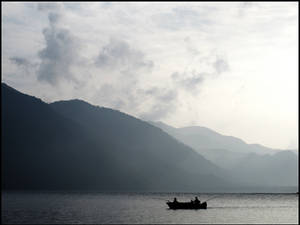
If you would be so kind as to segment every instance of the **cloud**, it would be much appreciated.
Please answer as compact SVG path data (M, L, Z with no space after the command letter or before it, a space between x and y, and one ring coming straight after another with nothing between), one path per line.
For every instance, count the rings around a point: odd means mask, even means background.
M60 3L48 2L44 2L42 3L38 3L37 5L37 9L40 11L57 11L62 9L62 5Z
M29 60L23 57L10 57L9 60L20 69L19 71L24 74L28 76L29 75L35 74L37 66L37 64L32 62Z
M220 54L216 54L214 49L208 52L203 50L198 49L197 41L189 36L186 36L183 41L184 41L185 47L190 56L190 59L182 71L177 71L172 73L171 76L172 80L176 83L178 87L183 87L186 91L191 92L195 95L201 84L202 86L207 78L215 78L224 73L225 72L229 71L229 64L226 58Z
M132 47L128 41L117 38L111 37L108 43L103 46L94 60L94 65L97 69L99 74L105 74L106 79L102 81L104 83L98 91L95 97L110 106L130 113L134 112L135 116L145 109L145 101L144 97L149 96L145 91L137 91L142 89L143 83L143 79L151 74L154 67L153 61L148 59L145 53L136 47ZM151 106L154 95L151 97Z
M151 108L150 110L140 114L139 117L144 120L147 121L157 121L164 118L172 111L174 111L174 105L167 105L161 104L157 104L152 107Z
M238 10L238 16L241 17L245 16L245 15L247 11L248 10L254 6L255 6L255 3L253 2L243 2L239 3L239 4L237 8Z
M38 55L41 62L37 72L38 80L47 82L53 85L57 84L58 80L63 78L69 80L74 80L74 77L71 71L71 67L78 62L80 44L76 38L68 29L60 28L59 23L61 16L59 13L50 12L48 15L49 22L49 26L43 30L43 35L46 42L45 48L39 51Z
M178 86L185 88L188 91L193 91L197 89L200 84L202 84L207 75L206 73L201 73L203 72L197 73L196 71L192 71L191 73L192 75L188 77L187 78L187 73L183 72L185 73L174 72L171 76L171 77L175 83L176 82Z
M62 16L58 13L52 13L51 11L48 15L48 18L51 26L52 26L56 25L61 17Z
M138 91L144 95L146 96L142 98L145 99L149 96L151 98L151 102L150 107L146 108L146 110L145 110L139 114L139 117L145 120L150 120L154 121L162 119L169 115L169 114L174 113L177 107L177 101L178 93L176 89L172 88L166 89L168 88L161 88L155 87L145 90Z
M113 84L105 84L101 86L93 97L93 101L101 102L101 105L103 105L126 112L145 120L157 120L165 118L169 115L174 113L177 107L178 91L171 87L167 88L163 86L152 86L144 89L143 84L139 83L134 84L130 83L127 85Z
M145 4L99 3L29 3L7 3L3 3L3 78L14 87L49 101L63 99L82 98L95 104L115 108L135 116L144 115L153 118L162 117L172 125L183 126L193 121L209 126L222 129L224 117L237 127L238 121L247 121L240 126L240 130L233 128L230 132L243 133L244 127L253 125L251 120L241 120L243 116L253 117L251 108L258 105L257 98L253 97L253 93L260 97L261 113L274 110L278 104L270 100L275 99L286 106L279 116L290 124L296 124L294 117L297 88L297 76L298 14L297 3L210 3L150 3ZM247 104L234 104L235 110L244 113L231 119L232 113L228 113L232 104L232 92L242 81L248 88L234 102L247 102ZM221 120L217 113L221 103L223 110L227 110ZM294 138L295 126L280 124L287 130L292 130ZM279 120L268 117L270 123L275 124ZM286 89L280 89L284 79ZM270 76L274 82L269 84ZM258 127L261 120L257 119ZM229 54L229 59L223 56ZM265 93L266 85L269 91Z
M10 60L12 62L19 66L23 66L27 67L25 66L30 66L31 64L27 59L20 57L11 57Z
M217 57L217 58L213 64L213 68L214 67L216 72L218 75L223 73L229 71L229 66L228 62L224 59L220 57Z
M177 104L178 91L176 89L172 88L153 86L151 88L141 89L142 84L138 83L130 83L127 85L118 86L121 84L105 84L101 86L93 97L94 100L99 101L103 105L109 106L115 109L118 109L125 112L130 112L130 114L135 115L143 119L148 120L156 120L164 118L172 113L176 110Z
M144 120L149 121L157 121L165 118L172 113L174 113L176 109L176 105L171 103L167 104L164 104L160 102L157 102L153 105L147 110L139 114L139 117Z
M177 96L177 92L173 89L168 89L162 88L154 87L141 92L147 96L151 96L163 103L165 103L175 100Z
M112 84L104 84L100 86L93 96L93 100L98 101L96 102L101 102L101 105L106 105L115 109L122 109L126 107L126 102L121 97L122 95L119 96L118 91Z
M188 35L184 40L184 42L186 46L187 51L191 54L191 55L196 56L200 54L199 50L197 49L191 40L191 39Z
M170 10L171 11L158 13L152 16L153 20L159 27L172 31L177 31L182 29L193 28L204 30L205 30L215 23L205 14L207 14L206 10L207 10L212 13L216 9L214 8L209 8L205 7L204 6L205 10L201 10L201 8L197 10L192 9L194 8L184 7L175 7Z
M138 50L133 48L125 41L113 38L111 38L109 43L102 48L100 52L95 61L95 64L97 67L109 70L117 70L124 74L131 74L136 72L142 69L150 70L154 67L153 61L146 59L144 53Z
M219 56L215 56L214 54L210 54L209 56L205 57L200 57L200 65L195 64L190 67L192 68L185 68L183 72L177 71L172 73L171 76L172 81L176 84L177 88L184 88L184 90L193 94L197 94L197 92L204 83L205 80L209 78L215 78L222 74L230 70L227 60L223 57ZM193 59L197 59L197 58L201 53L197 49L193 49L198 52Z

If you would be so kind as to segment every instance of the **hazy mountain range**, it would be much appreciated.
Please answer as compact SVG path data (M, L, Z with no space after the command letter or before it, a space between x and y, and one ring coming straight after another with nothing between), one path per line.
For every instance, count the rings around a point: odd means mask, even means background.
M257 144L248 144L236 137L222 135L208 128L198 126L179 128L175 128L161 122L148 122L160 128L183 143L192 148L209 160L218 166L225 169L238 180L250 184L275 186L279 184L285 186L298 185L298 157L295 150L287 150L273 149Z
M93 106L83 101L78 100L64 101L47 104L36 98L21 93L2 83L2 122L2 188L7 189L75 189L147 191L191 191L217 189L234 185L226 178L225 172L187 146L179 142L160 129L133 117L111 109Z
M224 191L243 190L251 186L293 186L298 178L294 176L294 169L298 164L297 157L284 152L273 155L262 156L250 154L244 155L236 162L232 168L227 167L210 158L203 152L166 130L159 128L139 119L112 109L95 106L80 100L61 101L48 104L37 98L21 93L2 82L1 86L2 114L1 121L2 189L75 190L135 191L193 191L197 192L206 191ZM240 174L235 174L236 166L244 175L252 179L253 174L259 173L263 170L266 176L272 176L273 171L278 175L278 181L271 180L267 182L259 176L253 183L240 179ZM228 149L229 144L223 146L220 142L221 149L233 152L237 149ZM248 173L255 160L263 160L258 162L252 173ZM203 139L203 147L213 143L213 139L209 141ZM292 178L285 177L288 172ZM245 154L238 147L240 154ZM188 136L190 131L184 133Z

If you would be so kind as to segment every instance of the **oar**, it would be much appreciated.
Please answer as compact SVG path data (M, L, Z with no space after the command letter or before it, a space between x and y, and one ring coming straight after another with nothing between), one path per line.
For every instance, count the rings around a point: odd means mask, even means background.
M219 195L215 196L214 196L210 198L203 202L206 202L215 198L219 197Z

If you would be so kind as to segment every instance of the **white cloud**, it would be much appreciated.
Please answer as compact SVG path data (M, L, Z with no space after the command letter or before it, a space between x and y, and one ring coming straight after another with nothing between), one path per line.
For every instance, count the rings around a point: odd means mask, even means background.
M59 26L59 22L61 15L57 13L50 12L48 15L50 25L42 31L45 39L46 44L45 48L41 49L38 53L41 62L37 71L38 79L42 81L46 81L53 85L57 83L60 79L64 78L70 80L74 79L71 67L78 63L80 58L79 54L80 44L78 40L72 34L68 29L60 28Z
M3 80L16 88L49 101L62 99L81 98L94 104L112 107L143 118L164 120L174 126L199 125L210 127L222 133L239 137L249 142L256 142L272 147L287 147L291 140L298 140L297 106L298 74L298 4L291 2L267 3L203 2L191 2L123 3L119 2L105 3L90 2L86 3L14 3L4 2L2 6L3 48L2 53L3 57L2 64Z

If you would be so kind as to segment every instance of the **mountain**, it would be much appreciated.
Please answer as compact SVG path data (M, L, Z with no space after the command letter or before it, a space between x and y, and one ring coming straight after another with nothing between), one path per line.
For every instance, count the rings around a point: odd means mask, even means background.
M186 127L180 128L175 128L165 124L161 122L150 122L149 123L160 128L173 136L177 139L191 147L196 150L209 149L226 149L234 152L241 153L246 153L253 152L259 154L272 154L277 152L279 150L265 147L261 145L257 144L247 144L242 140L238 138L232 136L228 136L220 134L208 128L199 126Z
M167 132L178 140L196 150L200 154L218 166L227 170L238 182L243 182L247 185L262 186L298 186L298 157L294 151L272 149L256 144L247 144L242 140L234 137L222 135L208 128L202 127L193 127L175 128L161 122L148 122Z
M241 180L246 178L249 183L258 185L262 184L268 186L298 186L298 157L291 151L285 150L276 153L272 155L267 154L263 155L259 155L254 153L250 153L241 159L234 165L230 171L233 176Z
M148 122L160 128L180 141L195 150L209 160L220 167L226 169L235 179L248 185L265 186L298 186L298 158L294 151L272 149L256 144L247 144L242 140L235 137L222 135L208 128L202 127L195 127L175 128L161 122Z
M1 122L2 186L3 190L22 189L51 190L93 190L116 191L218 191L230 188L235 184L227 173L209 161L189 147L179 142L160 129L134 117L112 109L94 106L81 100L62 101L48 104L37 98L21 93L2 82L1 87L2 113Z

